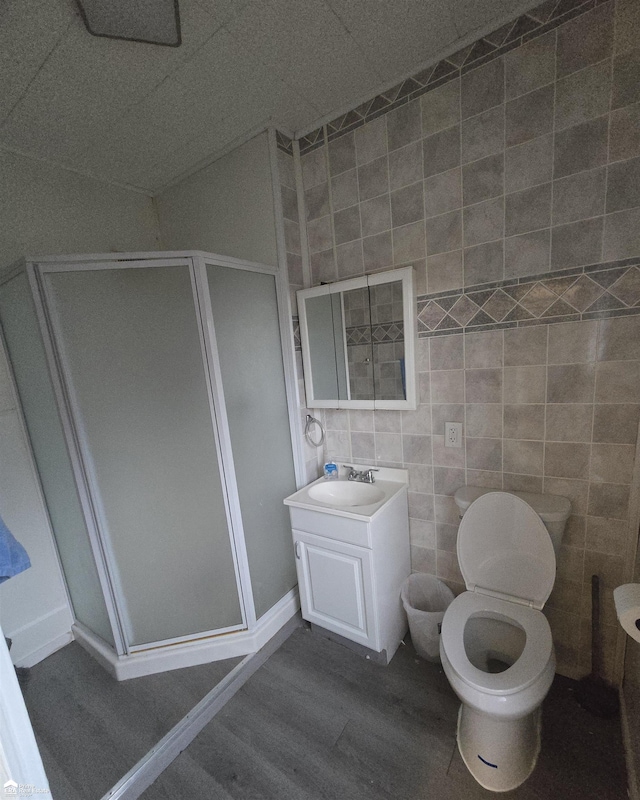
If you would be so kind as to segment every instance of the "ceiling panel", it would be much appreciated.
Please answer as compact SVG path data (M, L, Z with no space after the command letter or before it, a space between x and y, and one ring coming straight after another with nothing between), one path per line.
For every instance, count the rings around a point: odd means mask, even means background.
M183 0L181 6L184 46L179 48L160 47L134 42L126 42L90 36L79 17L74 17L70 27L10 116L0 128L0 140L10 146L29 149L41 156L57 157L68 160L80 153L94 134L104 128L155 89L167 76L186 64L220 26L220 22L196 3Z
M206 163L216 154L221 154L228 150L229 142L240 141L251 128L253 120L239 113L237 116L204 122L201 129L191 131L193 138L172 151L165 153L157 163L141 172L138 178L139 184L152 192L156 192L193 169L195 165Z
M86 32L73 0L0 0L0 143L100 177L146 188L158 187L267 123L300 133L371 96L464 42L497 27L536 3L525 0L180 0L183 45L175 48L97 38Z
M48 55L62 36L72 20L72 15L66 12L61 4L47 0L4 0L0 4L0 123L5 119L13 106L20 98Z
M329 6L321 0L272 0L268 2L255 0L230 22L226 27L244 48L277 74L290 86L295 88L324 114L339 108L350 100L357 99L381 83L382 76L373 63L369 63Z
M514 19L522 13L538 4L529 0L450 0L451 13L456 25L459 37L464 37L476 32L480 35L490 32L504 22L510 19Z
M227 119L242 120L245 132L268 123L274 113L284 112L276 118L281 125L285 113L312 117L319 112L296 96L277 78L271 78L260 64L252 61L229 34L221 30L181 69L164 82L154 93L131 109L125 116L96 136L78 160L84 168L118 181L131 169L131 183L141 185L141 164L155 164L163 156L191 140L206 128L228 127ZM235 124L233 138L242 134Z
M437 54L442 52L459 37L450 12L451 3L447 0L396 0L392 3L373 3L369 0L328 0L329 4L371 61L384 71L389 80L399 79L418 65L433 58Z

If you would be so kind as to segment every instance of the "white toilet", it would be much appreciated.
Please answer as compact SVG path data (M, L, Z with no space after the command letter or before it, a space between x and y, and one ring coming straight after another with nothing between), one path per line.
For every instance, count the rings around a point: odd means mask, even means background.
M459 713L457 739L461 755L470 772L484 788L494 791L509 791L524 782L534 769L540 747L541 704L551 685L555 670L555 658L550 627L541 611L555 583L556 555L571 507L567 498L548 495L498 492L465 486L456 492L455 499L462 517L457 540L457 554L467 591L458 596L447 609L442 623L440 653L445 674L462 703Z

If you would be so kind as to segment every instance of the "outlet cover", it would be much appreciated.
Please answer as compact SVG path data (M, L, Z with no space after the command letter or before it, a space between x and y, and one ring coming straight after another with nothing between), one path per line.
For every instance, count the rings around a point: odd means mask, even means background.
M444 441L445 447L456 448L461 448L462 444L462 423L445 422L445 426Z

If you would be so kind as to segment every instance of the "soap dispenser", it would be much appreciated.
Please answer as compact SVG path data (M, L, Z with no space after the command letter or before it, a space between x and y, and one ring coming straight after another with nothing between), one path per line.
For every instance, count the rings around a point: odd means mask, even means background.
M324 480L338 480L339 476L338 467L334 461L330 460L324 464Z

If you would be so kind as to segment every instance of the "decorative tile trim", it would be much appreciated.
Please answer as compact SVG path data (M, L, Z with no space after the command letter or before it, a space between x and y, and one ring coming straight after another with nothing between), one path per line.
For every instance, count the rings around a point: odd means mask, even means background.
M301 351L301 346L300 325L298 316L292 316L292 323L294 343L294 349Z
M397 108L477 67L481 66L535 38L544 34L608 1L606 0L547 0L543 3L493 32L360 105L326 124L329 142L352 131L370 121ZM324 125L299 139L300 153L305 154L321 146L324 142Z
M419 296L417 303L418 334L421 338L445 334L583 320L640 313L640 263L637 258L622 262L612 262L546 274L475 286L450 292Z
M404 333L403 326L399 325L395 322L356 326L346 328L346 338L347 346L354 346L366 344L376 344L400 342L404 341Z
M275 133L276 135L276 145L279 150L281 150L289 155L293 156L293 140L288 137L280 131L276 129Z

